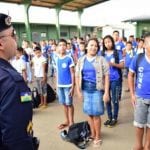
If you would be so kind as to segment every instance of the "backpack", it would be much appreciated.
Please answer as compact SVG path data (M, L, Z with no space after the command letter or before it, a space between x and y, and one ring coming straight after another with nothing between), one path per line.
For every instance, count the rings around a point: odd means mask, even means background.
M76 123L69 127L68 132L65 130L61 132L61 135L62 139L70 142L74 144L79 148L81 149L85 149L87 146L88 140L90 136L91 133L90 128L90 127L87 121L83 121L85 122Z
M145 54L146 53L142 53L138 54L136 62L136 69L135 70L136 74L136 78L137 78L138 70L139 65L142 59L144 58Z
M48 83L47 86L47 103L53 102L56 98L56 93L53 89Z
M38 92L38 89L35 87L33 87L31 94L32 92L32 98L33 108L38 108L39 105L41 100L40 101L40 96Z

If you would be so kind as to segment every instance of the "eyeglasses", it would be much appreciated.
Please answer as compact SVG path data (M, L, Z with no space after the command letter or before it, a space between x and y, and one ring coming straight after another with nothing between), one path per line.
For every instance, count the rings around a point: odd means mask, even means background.
M8 37L12 37L12 38L16 39L16 31L13 29L12 33L8 35L6 35L0 36L0 38Z

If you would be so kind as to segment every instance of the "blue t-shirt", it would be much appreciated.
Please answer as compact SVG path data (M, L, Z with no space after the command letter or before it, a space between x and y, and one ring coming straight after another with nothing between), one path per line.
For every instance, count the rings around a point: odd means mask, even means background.
M150 78L149 80L150 76L150 61L149 59L149 63L145 56L141 58L139 64L138 62L138 67L137 64L137 60L138 56L136 55L133 59L129 67L129 69L130 71L135 73L137 69L137 77L135 85L136 89L135 88L136 95L146 99L150 99Z
M79 58L85 55L85 52L83 51L79 51L78 54L78 58Z
M82 79L85 81L93 82L96 83L96 72L94 67L92 63L94 60L92 61L91 62L86 59L85 59L82 72Z
M74 63L72 57L71 57L67 55L62 58L58 56L56 59L56 65L57 77L57 81L58 87L71 87L72 85L72 80L71 75L70 68L74 66Z
M136 54L134 50L133 50L126 52L125 61L125 67L129 67L130 64L132 60L135 55Z
M118 68L112 66L108 67L110 68L110 76L109 74L110 78L110 81L114 81L119 79L120 77L118 70ZM109 55L106 53L105 54L105 58L107 61L108 62L113 62L111 63L115 62L115 59L113 53ZM122 52L118 52L119 58L119 63L123 61Z
M125 47L126 46L122 43L124 42L118 41L116 42L115 43L115 49L122 52Z

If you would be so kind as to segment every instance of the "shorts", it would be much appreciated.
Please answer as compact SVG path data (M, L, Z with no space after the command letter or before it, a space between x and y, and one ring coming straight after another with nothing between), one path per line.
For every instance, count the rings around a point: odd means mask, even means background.
M73 100L72 97L69 96L69 94L71 87L58 87L58 92L57 90L58 94L58 99L60 104L70 106L73 104Z
M150 127L150 99L145 99L138 97L137 96L137 100L134 113L134 126L141 128L144 128L146 125L149 129Z
M104 109L103 94L105 92L96 90L92 92L89 92L85 90L83 90L83 110L85 114L93 116L99 116L104 114Z
M46 83L44 84L41 83L42 79L42 77L37 77L35 78L38 91L39 94L43 96L47 96L47 84Z

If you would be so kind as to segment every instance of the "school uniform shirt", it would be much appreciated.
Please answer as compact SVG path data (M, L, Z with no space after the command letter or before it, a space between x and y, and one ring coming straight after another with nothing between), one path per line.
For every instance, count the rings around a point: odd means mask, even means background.
M115 46L116 50L121 51L122 53L122 51L125 47L126 46L122 43L124 42L118 41L116 43L115 41Z
M136 54L144 53L144 48L138 48L140 49L135 49Z
M86 54L85 53L84 51L83 51L79 51L78 54L78 59Z
M140 59L140 62L139 62L137 67L137 61L138 55L136 55L133 59L129 67L129 70L134 73L138 72L137 73L136 78L135 88L136 87L135 89L136 95L141 97L145 99L150 99L150 79L149 81L150 75L150 61L146 55Z
M128 50L127 52L126 50L125 63L125 67L129 67L130 64L132 60L135 55L135 51L133 50Z
M110 73L110 81L115 81L119 79L120 77L118 70L118 68L111 66L109 67L110 71L109 69ZM105 53L105 60L106 58L107 62L111 62L114 63L115 61L115 59L113 54L114 53L110 54ZM123 61L124 61L122 56L122 52L118 52L119 58L119 63Z
M27 65L26 67L26 62L24 61L22 57L21 57L18 59L17 60L15 56L13 60L12 58L11 65L17 70L18 74L19 72L21 76L22 75L22 71L26 69Z
M71 75L70 68L74 66L74 63L72 57L71 57L67 55L66 55L63 57L58 56L56 59L56 64L55 68L56 66L57 78L57 86L60 87L71 87L72 85L72 80Z
M95 61L95 58L91 59L85 58L85 59L82 72L82 78L84 81L88 81L91 82L96 83L96 71L92 63Z
M46 58L42 55L40 57L34 56L32 60L34 67L34 76L37 77L44 77L44 75L43 64L47 63L47 62Z

